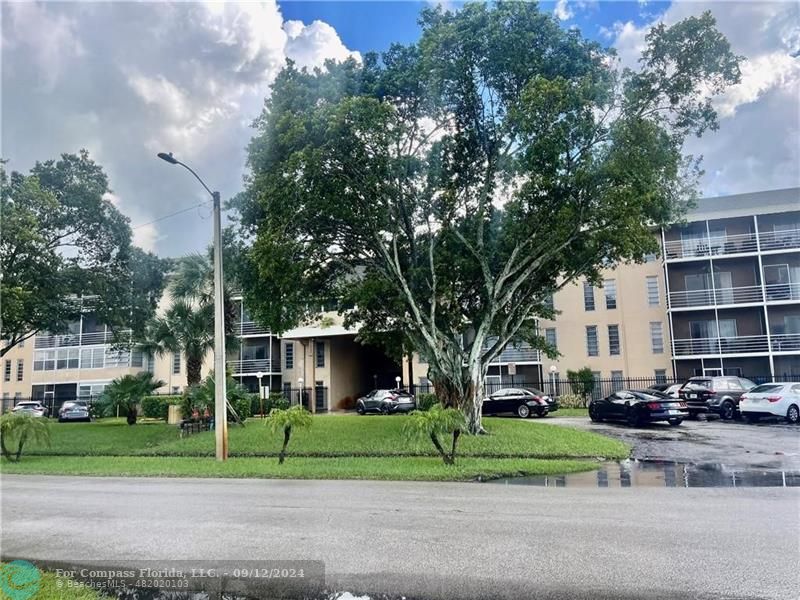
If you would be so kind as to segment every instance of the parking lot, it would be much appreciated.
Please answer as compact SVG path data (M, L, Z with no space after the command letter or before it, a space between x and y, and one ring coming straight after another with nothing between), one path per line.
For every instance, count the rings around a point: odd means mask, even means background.
M687 420L677 427L671 427L665 423L656 423L640 427L631 427L627 425L607 422L593 423L586 417L554 417L546 420L561 425L575 427L618 438L633 447L632 458L642 460L662 460L686 463L715 463L740 468L769 469L800 471L800 427L768 420L755 425L740 422L715 419L694 421Z

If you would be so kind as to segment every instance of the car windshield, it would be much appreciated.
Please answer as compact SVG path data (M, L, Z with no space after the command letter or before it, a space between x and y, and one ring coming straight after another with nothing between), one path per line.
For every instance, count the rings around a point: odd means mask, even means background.
M783 384L762 384L750 390L749 389L749 393L754 394L768 393L782 389Z
M690 379L686 385L699 387L712 388L712 379L708 379L702 378L704 379Z

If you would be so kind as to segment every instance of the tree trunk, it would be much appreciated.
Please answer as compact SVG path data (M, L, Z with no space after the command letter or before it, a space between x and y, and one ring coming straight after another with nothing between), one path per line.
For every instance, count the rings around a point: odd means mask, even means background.
M187 354L186 360L187 362L187 384L189 387L201 384L202 357L193 356Z
M138 414L137 413L137 408L135 404L131 404L128 408L126 417L128 425L135 425L137 421Z
M458 439L461 434L461 429L457 429L453 431L452 446L450 456L451 460L451 464L455 464L456 448Z
M443 460L444 464L452 464L452 460L448 454L444 450L435 433L431 433L430 437L433 443Z
M286 451L290 439L291 433L291 426L287 426L284 430L284 440L283 445L281 451L279 455L279 464L283 464L285 459Z
M15 462L19 462L22 453L23 447L27 437L25 433L22 433L18 444L18 448L16 454Z
M2 455L10 461L14 462L14 457L7 448L5 444L5 440L4 436L0 436L0 450L2 453Z
M467 425L466 432L470 434L486 433L482 426L481 411L484 394L485 369L479 364L469 370L461 369L457 374L441 374L434 382L436 395L443 407L450 407L460 409L464 415Z

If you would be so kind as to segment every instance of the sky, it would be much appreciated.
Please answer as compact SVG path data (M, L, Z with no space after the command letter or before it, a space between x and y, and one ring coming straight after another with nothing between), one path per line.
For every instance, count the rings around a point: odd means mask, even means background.
M169 151L195 169L225 200L241 190L252 120L258 116L275 77L288 58L308 67L386 49L393 43L412 43L419 35L417 17L426 2L138 2L4 2L1 9L0 154L13 170L27 171L34 163L84 148L106 169L112 190L109 199L131 220L135 244L168 257L203 250L211 240L210 210L208 205L170 217L166 216L206 200L206 193L188 173L157 159L156 152ZM735 52L746 57L742 81L715 102L720 118L720 130L687 142L684 152L703 156L702 194L712 196L800 185L800 5L793 2L601 2L597 0L559 0L540 4L566 28L577 27L586 36L617 49L623 63L634 67L649 27L661 21L669 24L710 9ZM449 1L443 6L457 10L460 3Z

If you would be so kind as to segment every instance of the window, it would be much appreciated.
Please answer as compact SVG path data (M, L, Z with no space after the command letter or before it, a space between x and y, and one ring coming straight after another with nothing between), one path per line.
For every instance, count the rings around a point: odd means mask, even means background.
M545 339L547 344L551 346L555 349L557 349L557 334L555 328L545 328Z
M549 294L545 299L544 301L544 305L549 308L549 309L554 310L554 298L553 294Z
M78 393L79 397L86 398L96 398L100 396L103 392L108 383L93 383L91 384L81 384L78 389Z
M131 367L142 368L144 365L144 354L140 349L136 349L131 352Z
M6 359L4 365L4 381L9 382L11 381L12 367L12 362L10 359Z
M655 262L657 259L657 254L653 253L650 253L645 255L644 259L646 263Z
M583 285L584 305L586 311L595 311L594 289L588 281L584 281Z
M294 365L294 344L292 342L284 344L284 351L285 369L293 369Z
M658 276L646 276L647 301L649 306L657 306L660 304L659 295L659 291Z
M56 351L56 369L75 369L79 368L79 348L63 348Z
M179 352L174 352L172 360L172 374L180 374L181 370L181 356Z
M608 325L609 354L613 356L621 354L620 346L619 325Z
M18 382L23 381L24 377L24 359L18 359L17 364L16 379Z
M664 351L664 343L662 327L662 323L660 322L650 322L651 349L653 354L662 354Z
M174 395L180 394L180 386L172 386L171 393Z
M118 351L107 348L105 354L105 367L128 367L130 363L130 351ZM180 372L180 362L177 370Z
M617 289L615 280L605 280L603 286L605 298L606 306L607 309L617 309Z
M598 339L597 330L597 326L591 325L593 326L586 326L586 333L587 353L589 357L599 356Z
M316 367L321 368L325 368L325 342L316 342L315 345L316 363Z
M54 350L35 351L34 358L34 371L44 371L55 370L56 364L56 351Z
M103 368L105 351L103 347L97 347L95 348L87 348L81 349L80 360L80 369L86 369Z
M622 385L623 376L623 372L618 370L612 370L611 373L611 377L612 383L615 388Z
M654 372L656 383L666 383L667 379L666 374L666 369L656 369Z

